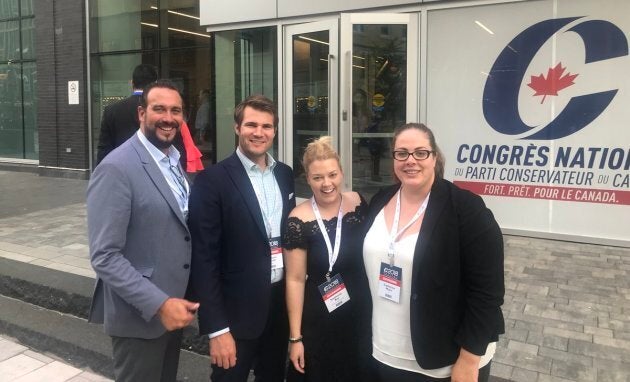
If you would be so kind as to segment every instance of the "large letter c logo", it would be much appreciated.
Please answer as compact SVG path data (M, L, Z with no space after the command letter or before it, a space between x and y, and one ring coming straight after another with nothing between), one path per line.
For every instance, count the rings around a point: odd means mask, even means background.
M497 58L490 72L484 88L483 103L483 112L486 120L495 131L508 135L519 135L536 128L538 126L529 126L521 120L518 109L518 95L527 67L544 43L563 27L581 17L566 18L546 20L533 25L516 36L503 50ZM541 129L523 138L539 140L550 140L565 137L578 131L585 127L604 111L617 93L616 89L597 93L573 97L559 115L552 121ZM576 32L584 42L586 56L585 63L595 62L628 55L628 43L624 33L612 23L602 20L593 20L580 23L567 31Z

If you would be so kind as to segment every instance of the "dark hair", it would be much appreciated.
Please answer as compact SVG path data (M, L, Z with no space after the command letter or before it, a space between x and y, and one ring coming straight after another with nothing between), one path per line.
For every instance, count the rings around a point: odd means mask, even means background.
M392 146L395 147L396 140L401 133L407 130L411 129L415 129L424 133L427 135L431 148L434 152L436 158L435 171L435 175L437 179L442 179L444 175L445 160L443 155L436 142L435 137L432 131L426 125L419 123L409 123L396 128L394 131Z
M154 66L146 64L141 64L136 66L133 72L132 77L132 84L135 89L142 89L152 82L156 81L158 77L157 72Z
M243 100L242 102L237 105L234 111L234 121L238 127L242 124L244 115L244 111L246 107L250 107L258 111L264 112L268 113L272 115L274 119L274 127L277 127L279 120L276 110L275 104L268 98L262 95L256 94L258 95L252 95Z
M179 95L182 102L182 108L183 106L183 99L182 95L180 91L172 81L167 79L159 79L153 82L144 87L143 94L142 94L140 106L146 109L148 102L148 96L151 90L155 88L163 88L172 90L176 91Z

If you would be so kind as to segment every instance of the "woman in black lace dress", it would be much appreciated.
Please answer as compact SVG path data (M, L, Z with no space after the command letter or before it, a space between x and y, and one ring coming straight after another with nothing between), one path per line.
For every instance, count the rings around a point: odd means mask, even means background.
M370 312L370 295L362 258L362 242L364 234L364 223L367 205L364 199L356 192L342 192L343 176L338 156L331 146L329 137L323 137L307 145L303 161L308 183L312 189L313 197L297 206L290 214L283 244L285 249L286 293L290 327L290 360L287 381L362 381L370 379L371 337L369 324Z

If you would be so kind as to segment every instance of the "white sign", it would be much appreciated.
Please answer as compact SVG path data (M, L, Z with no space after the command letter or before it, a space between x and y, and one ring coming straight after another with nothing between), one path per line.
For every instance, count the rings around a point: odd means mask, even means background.
M68 104L73 105L78 105L79 103L79 81L68 81Z
M430 11L428 15L429 34L427 123L434 131L446 158L445 177L459 186L481 195L494 213L502 228L605 239L630 243L630 106L630 77L627 72L629 66L630 2L623 0L588 1L584 0L558 0L501 4L460 9Z

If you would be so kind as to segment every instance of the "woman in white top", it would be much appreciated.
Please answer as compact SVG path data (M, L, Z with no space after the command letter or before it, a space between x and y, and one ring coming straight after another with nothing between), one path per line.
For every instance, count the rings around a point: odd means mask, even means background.
M371 200L367 223L370 227L364 241L363 255L372 297L373 354L382 381L430 381L450 378L454 381L486 381L499 334L505 332L501 309L504 293L502 234L490 210L486 208L480 197L462 189L443 179L444 160L430 129L421 124L407 124L395 130L393 144L394 174L399 183L380 192Z

